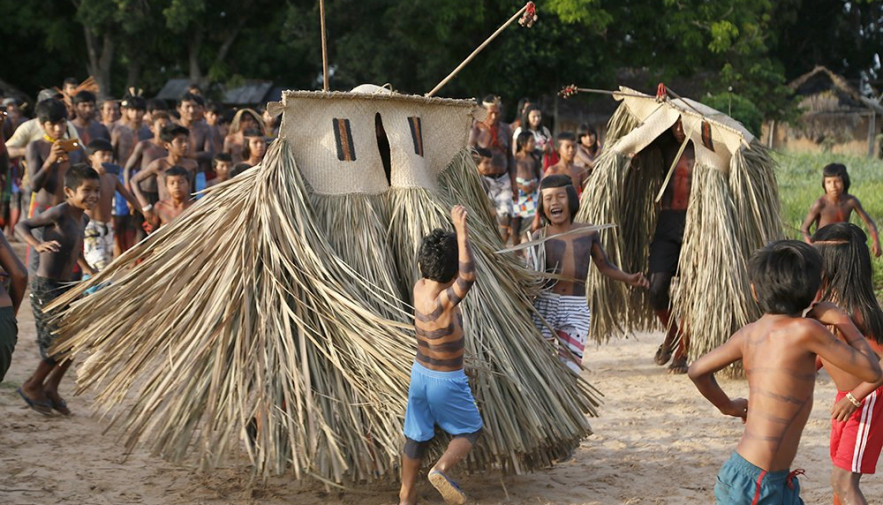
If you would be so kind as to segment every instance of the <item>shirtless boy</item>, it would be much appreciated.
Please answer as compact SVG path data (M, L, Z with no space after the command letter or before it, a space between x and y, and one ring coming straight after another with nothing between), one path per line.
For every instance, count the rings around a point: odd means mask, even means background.
M556 163L548 168L545 173L546 176L556 174L570 176L573 185L577 190L578 194L581 194L588 172L574 164L576 150L576 139L575 135L569 132L562 132L557 135L558 152L560 156L560 160Z
M149 139L151 135L149 128L143 124L143 119L146 109L146 101L140 96L124 98L121 103L122 116L113 129L110 140L113 147L114 161L119 164L125 164L132 154L136 146L140 141Z
M203 114L204 101L202 97L188 92L183 95L178 103L177 110L179 114L179 124L188 130L190 143L190 150L186 153L186 157L198 163L198 170L207 171L210 167L213 156L213 141L210 128L202 118Z
M585 296L586 282L591 260L606 277L645 289L650 285L642 273L626 273L610 262L600 242L600 237L597 231L582 233L575 233L545 241L529 250L529 259L536 270L562 276L550 289L542 293L534 302L535 308L546 322L536 319L535 323L546 339L553 340L557 337L560 359L574 372L579 372L588 335L590 316ZM579 201L570 177L565 175L549 175L540 182L540 199L538 211L545 221L545 226L533 235L531 239L540 239L571 231L587 225L572 222L579 207Z
M100 186L100 194L98 204L93 208L86 211L89 221L85 228L84 249L84 258L95 271L102 271L114 258L115 232L113 222L114 197L118 193L136 209L140 209L139 203L125 187L117 174L108 172L107 167L112 166L111 161L113 157L112 145L107 140L99 139L92 141L88 146L87 150L92 168L99 174Z
M750 259L748 268L752 292L764 314L761 318L737 331L728 341L697 360L689 368L688 374L702 394L724 414L744 419L745 430L735 452L720 471L715 488L716 503L802 504L796 473L789 470L797 451L801 435L812 408L817 356L865 381L874 382L882 378L877 356L846 314L828 301L814 304L806 318L801 315L816 298L821 282L822 258L813 247L798 241L779 241L755 252ZM731 399L716 382L714 373L740 360L743 364L751 397ZM843 337L843 341L837 339L823 325L833 325Z
M161 134L161 139L168 152L167 157L159 158L150 163L146 169L142 170L130 180L130 185L144 212L149 212L153 206L144 192L140 188L141 181L151 179L156 181L159 200L164 200L168 199L165 181L165 171L174 166L179 166L188 171L190 186L192 187L195 174L198 168L196 161L188 157L190 136L189 131L184 127L172 124L164 129Z
M65 402L59 395L58 388L63 376L71 364L71 360L51 355L49 351L55 339L56 324L52 319L56 313L48 313L43 310L47 304L71 288L74 280L74 266L79 265L85 273L95 274L83 257L84 230L88 217L83 213L98 204L100 189L100 178L96 171L84 164L76 164L66 171L64 178L64 192L68 200L49 209L38 216L19 222L15 230L31 246L40 253L39 267L30 284L32 305L37 333L37 341L42 358L32 376L19 387L18 393L33 410L48 416L54 409L65 416L71 414ZM44 229L41 238L36 237L32 232L40 228Z
M47 209L65 201L66 197L64 186L65 174L71 165L82 161L84 152L78 143L75 149L72 139L63 139L67 126L67 109L64 103L55 99L41 101L36 107L37 119L44 132L43 137L28 144L26 150L27 175L30 187L34 195L28 211L28 217L35 217ZM39 258L29 247L27 261L29 274L35 274ZM38 229L35 232L39 240L42 230Z
M452 436L448 448L430 471L428 477L432 485L440 492L447 503L463 504L467 497L454 482L448 478L447 472L469 453L482 431L483 423L463 369L464 334L459 304L468 293L476 278L466 222L466 209L459 205L452 208L451 213L455 234L436 229L422 241L419 253L419 266L422 277L415 285L413 293L417 344L416 358L412 368L404 430L406 439L402 457L402 484L400 492L400 505L415 505L417 497L415 483L428 443L435 437L435 424Z
M169 198L161 200L155 204L151 212L148 212L146 218L150 223L153 229L159 228L168 224L179 216L195 202L191 197L188 171L181 167L177 166L173 166L165 172L165 180L166 192Z
M491 162L485 169L479 168L482 178L490 199L494 202L500 233L504 243L508 242L510 221L512 213L512 203L513 195L517 193L517 185L511 149L510 145L512 134L508 126L500 121L500 98L491 95L484 98L482 105L487 113L486 120L474 122L469 139L469 147L481 147L491 152Z
M77 93L72 99L73 106L76 112L76 116L72 121L77 129L79 137L86 146L93 140L101 138L107 140L111 139L110 132L108 128L98 121L94 120L96 109L96 98L94 94L84 90Z
M849 193L850 185L850 180L845 164L833 163L824 167L822 184L825 194L813 203L802 226L802 231L805 241L810 242L810 228L814 222L818 230L830 224L838 222L849 222L853 209L865 223L872 237L872 251L875 257L881 257L880 241L875 223L865 211L857 198Z

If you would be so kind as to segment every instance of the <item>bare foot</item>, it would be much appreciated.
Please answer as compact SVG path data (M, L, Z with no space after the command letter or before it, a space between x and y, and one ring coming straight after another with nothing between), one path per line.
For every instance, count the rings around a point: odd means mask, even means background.
M654 361L657 365L662 366L668 363L672 356L672 350L666 347L664 343L658 347L654 357Z
M682 357L678 358L676 357L668 368L668 373L674 375L685 374L688 372L688 368L687 361L686 357Z
M67 416L71 415L71 411L68 408L65 400L59 395L57 391L45 391L45 394L51 404L52 408L57 411L63 415Z

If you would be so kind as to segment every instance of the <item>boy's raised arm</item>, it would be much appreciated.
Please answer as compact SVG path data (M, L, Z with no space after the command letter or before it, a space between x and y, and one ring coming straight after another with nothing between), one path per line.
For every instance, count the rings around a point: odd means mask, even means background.
M722 414L746 419L748 403L746 399L742 398L731 399L722 389L715 380L714 374L718 371L742 358L741 343L743 329L735 334L724 344L716 348L693 362L688 369L688 375L702 395L718 408Z
M823 327L815 327L814 331L810 332L808 345L811 351L815 353L835 366L844 370L867 382L877 382L883 375L878 358L864 337L856 327L848 315L830 302L822 302L814 305L808 315L822 324L835 326L843 336L846 344L838 339Z
M443 306L453 306L459 304L471 288L475 281L475 267L468 237L468 232L466 222L467 212L463 206L457 205L452 208L451 215L454 227L457 235L458 249L458 274L454 283L441 294L440 301Z

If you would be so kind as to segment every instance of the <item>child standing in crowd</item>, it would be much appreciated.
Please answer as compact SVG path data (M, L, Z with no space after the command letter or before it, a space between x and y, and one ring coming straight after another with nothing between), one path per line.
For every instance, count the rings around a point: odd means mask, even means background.
M128 161L138 143L151 137L150 129L142 123L146 108L146 101L140 96L124 98L121 103L122 117L116 124L111 135L111 141L114 151L114 162L123 165Z
M119 119L121 119L121 111L119 101L112 99L108 99L101 102L99 110L100 119L100 123L107 128L108 132L112 133Z
M532 104L526 107L522 115L521 125L517 128L513 134L513 149L517 138L521 132L529 132L534 135L535 141L536 149L542 161L542 167L544 170L558 162L558 156L554 149L551 132L542 123L542 112L538 105Z
M44 312L44 306L68 290L74 285L74 266L78 265L90 275L95 273L83 257L84 230L88 218L83 213L98 204L100 189L100 179L97 172L85 164L75 164L64 173L64 191L66 201L47 210L38 216L21 221L16 227L16 232L40 254L39 268L31 282L31 300L37 332L37 340L42 358L33 374L18 388L18 393L30 407L41 414L50 415L53 409L64 415L71 413L58 391L59 385L72 360L51 355L49 351L56 337L55 333L57 324L52 318L60 311ZM32 233L38 229L44 229L39 238Z
M244 132L251 130L257 129L261 127L261 118L254 110L246 108L238 110L230 123L229 132L224 141L224 152L230 154L235 164L246 160L242 153L246 143Z
M180 166L174 166L165 171L165 192L167 196L156 204L146 217L153 229L157 229L170 223L190 207L193 203L190 187L188 171Z
M576 134L577 142L577 147L574 160L574 164L586 174L586 178L591 175L595 162L600 154L602 147L596 129L586 124L581 124L578 129Z
M515 157L516 178L518 193L514 199L511 227L513 245L520 244L523 223L532 223L536 215L539 182L542 176L540 162L535 153L535 138L530 132L521 132L516 139L517 151Z
M867 341L852 323L848 315L829 302L811 305L821 287L822 258L813 247L802 242L785 240L774 243L754 253L750 259L748 268L752 293L764 314L761 318L737 331L728 341L697 360L689 368L688 374L701 393L725 415L741 418L745 424L745 430L735 452L719 472L714 494L719 504L754 503L802 504L799 494L800 487L796 477L800 470L792 472L790 468L796 454L800 438L811 411L816 374L816 355L866 382L876 382L883 376L878 361ZM731 399L715 381L714 373L741 359L747 379L751 398ZM843 341L838 339L822 325L832 325L841 333Z
M404 426L405 444L402 456L400 505L413 505L417 502L416 479L428 444L435 436L435 424L453 437L446 450L430 471L428 478L447 503L464 504L467 495L446 474L470 452L481 433L483 422L470 389L463 367L464 333L459 305L474 284L476 276L466 222L467 215L465 207L457 205L451 211L455 234L437 229L424 238L419 250L418 262L422 278L415 284L413 292L417 346L416 358L412 368Z
M872 251L876 257L881 257L881 249L877 229L875 223L865 211L857 198L849 193L850 185L850 177L844 164L832 163L824 167L822 184L825 194L815 201L810 208L802 227L802 232L805 240L810 243L810 228L815 222L817 230L835 222L848 222L853 209L865 223L873 239Z
M266 139L260 130L254 129L248 129L243 132L245 141L241 153L244 162L251 166L259 165L262 160L267 148Z
M228 180L231 176L231 172L233 167L232 158L228 153L217 153L213 161L213 170L217 176L213 180L209 181L209 186L212 186Z
M580 195L587 176L586 171L576 166L574 162L576 150L576 138L571 132L562 132L557 136L558 146L558 151L560 154L560 160L554 165L550 166L546 172L546 176L554 174L563 175L570 177L573 185Z
M112 145L104 139L98 139L91 142L87 149L89 160L92 167L99 175L100 187L100 194L98 204L91 209L86 211L89 221L85 228L84 249L84 257L94 271L101 271L113 260L116 241L114 227L112 223L113 217L115 195L120 195L124 202L128 201L135 209L139 209L139 203L125 187L119 176L119 166L111 163L113 156Z
M883 381L865 382L822 358L822 363L837 387L838 392L831 410L832 422L830 441L830 452L833 465L831 477L835 505L867 505L867 501L859 486L863 474L874 474L883 445ZM872 281L872 266L865 233L854 224L841 222L822 227L813 235L812 240L822 257L822 299L836 304L844 310L863 334L878 357L883 355L883 312L876 298Z
M189 131L184 127L172 124L163 130L161 138L169 154L165 157L156 159L145 169L136 174L130 181L130 185L144 212L146 213L153 209L153 205L145 194L140 188L140 182L149 179L154 179L157 188L159 200L167 199L165 180L165 174L168 169L174 166L179 166L188 171L190 186L193 187L193 179L198 167L196 161L188 157L190 136Z

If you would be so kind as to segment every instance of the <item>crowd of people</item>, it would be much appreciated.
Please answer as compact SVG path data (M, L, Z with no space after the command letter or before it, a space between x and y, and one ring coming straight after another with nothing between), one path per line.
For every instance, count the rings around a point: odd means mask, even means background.
M596 229L575 221L581 195L603 149L597 133L589 124L553 137L537 104L522 100L515 124L502 123L499 97L488 96L481 102L487 117L474 123L468 141L503 240L518 246L524 239L528 264L551 277L546 290L534 301L537 328L558 351L562 363L580 373L591 320L586 301L586 278L593 263L605 277L648 291L651 305L667 334L654 359L674 373L688 373L700 392L724 414L742 418L747 428L732 458L722 467L715 490L718 503L799 503L798 471L790 470L811 406L816 369L826 367L840 391L832 411L832 483L835 503L867 503L858 485L862 474L873 473L883 445L883 432L877 425L882 414L883 313L873 294L870 257L864 232L847 221L854 210L865 222L873 239L873 254L882 254L875 224L849 190L847 167L835 163L823 169L823 195L812 206L802 229L807 243L780 240L754 253L748 265L752 294L765 315L687 367L688 334L673 318L669 293L678 265L692 183L695 151L680 119L645 149L656 149L671 171L660 194L658 222L649 253L649 274L623 271L608 258ZM8 368L17 337L16 315L29 285L41 361L17 391L25 403L40 414L71 414L58 386L72 361L51 354L56 322L45 307L81 278L96 274L145 235L174 221L192 205L194 193L227 180L261 162L269 139L277 134L274 118L251 109L230 110L204 101L198 88L187 91L172 110L161 101L133 95L97 103L93 93L65 80L63 91L43 90L29 120L16 99L3 99L1 173L5 171L0 264L8 280L0 290L0 381ZM416 501L415 482L427 448L439 427L453 437L427 477L449 503L465 503L466 495L447 473L471 451L484 427L463 368L465 336L459 305L478 278L469 240L466 208L458 205L450 211L455 233L437 230L424 239L417 258L421 276L414 287L416 349L404 426L401 503L411 505ZM714 373L741 359L753 396L731 399L714 380ZM30 246L24 263L16 256L8 242L16 236Z

